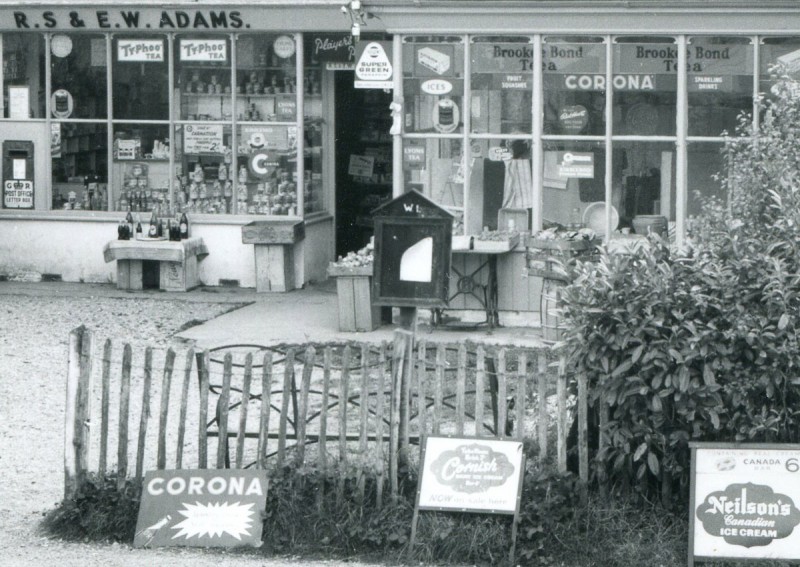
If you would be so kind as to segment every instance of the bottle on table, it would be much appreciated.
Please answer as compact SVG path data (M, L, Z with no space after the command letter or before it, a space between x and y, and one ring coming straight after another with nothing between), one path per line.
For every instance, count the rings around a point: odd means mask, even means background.
M185 212L183 212L180 219L179 230L180 239L185 239L189 238L189 223L188 218Z
M151 215L148 234L149 238L156 238L158 235L158 220L154 210Z
M143 231L140 219L139 218L137 214L136 227L135 231L136 233L136 238L138 239L142 237L143 235Z

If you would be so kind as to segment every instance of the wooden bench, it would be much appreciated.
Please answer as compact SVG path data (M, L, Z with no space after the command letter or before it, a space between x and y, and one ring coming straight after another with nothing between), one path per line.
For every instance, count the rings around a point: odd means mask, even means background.
M269 292L283 292L290 291L298 287L294 274L295 267L294 246L305 238L305 226L302 220L288 219L282 220L256 221L252 222L242 227L242 243L254 245L256 276L256 293Z
M186 291L200 285L198 274L198 262L209 253L201 237L195 237L180 241L154 240L116 240L108 242L103 249L105 263L117 260L117 288L123 290L143 290L144 261L158 262L159 278L159 289L170 291Z

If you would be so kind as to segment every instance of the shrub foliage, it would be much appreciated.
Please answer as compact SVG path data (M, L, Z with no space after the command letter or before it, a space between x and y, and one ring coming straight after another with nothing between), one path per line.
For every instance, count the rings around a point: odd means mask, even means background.
M589 376L592 405L609 408L608 446L597 455L596 473L622 485L653 486L653 480L676 479L685 487L688 480L689 440L800 442L800 349L798 343L800 304L800 153L800 98L792 96L792 85L782 81L769 100L763 101L760 128L754 133L750 120L743 116L736 134L724 148L726 174L720 177L726 199L705 199L702 215L691 221L687 246L673 251L656 237L649 246L618 253L604 252L596 263L578 264L563 297L563 311L567 326L563 345L573 370Z

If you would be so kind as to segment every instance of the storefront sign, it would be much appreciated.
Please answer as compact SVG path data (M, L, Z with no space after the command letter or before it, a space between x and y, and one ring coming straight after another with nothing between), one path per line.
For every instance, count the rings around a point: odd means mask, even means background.
M164 62L164 43L162 40L140 39L117 39L117 59L121 62Z
M440 79L430 79L422 82L420 87L423 93L434 95L442 95L449 94L453 89L453 84L448 81Z
M8 93L9 118L14 119L26 119L30 117L29 100L29 87L25 86L8 86Z
M277 98L275 108L278 119L291 120L295 119L297 106L296 100L285 98Z
M471 68L473 73L533 73L533 57L534 51L532 45L516 43L478 43L471 46Z
M749 559L766 558L792 561L800 558L800 445L715 444L692 443L692 477L690 525L690 557L708 559Z
M733 85L734 81L732 76L727 76L689 75L688 91L713 91L730 92L734 90Z
M375 161L375 157L373 156L351 155L349 163L348 172L349 175L357 177L364 177L371 178L373 174Z
M62 139L61 132L61 122L51 122L51 129L50 141L51 149L51 158L61 158L61 143Z
M588 112L586 108L580 105L570 105L561 108L559 115L559 119L560 129L563 134L577 134L583 131L588 123Z
M221 153L223 150L223 125L195 124L185 126L184 131L184 152L188 154L209 153Z
M503 90L532 90L532 74L521 74L494 74L492 77L492 84L493 88Z
M403 149L403 158L405 167L418 169L420 168L424 168L426 161L426 149L424 145L411 145L409 139Z
M265 180L271 177L280 164L277 154L274 151L262 150L251 153L248 158L248 169L252 178L259 180Z
M454 60L454 46L445 44L416 46L414 54L414 77L455 77Z
M393 88L392 46L391 42L385 41L380 42L375 41L357 45L356 54L357 61L355 69L355 88L372 88L389 89Z
M268 126L242 125L240 132L240 139L244 141L240 148L241 153L247 153L252 150L264 148L280 150L285 150L289 148L287 129L285 126Z
M121 160L131 160L138 159L141 146L141 140L137 139L119 139L114 141L114 159Z
M354 68L356 56L356 51L352 35L348 33L344 34L336 34L314 35L311 40L311 63L314 64L318 62L325 63L327 69L331 69L331 64L336 64L337 71L339 66L348 66L352 69Z
M627 75L619 74L612 77L614 91L640 91L675 90L677 84L676 75L631 74ZM552 85L557 88L565 88L569 90L588 91L606 91L606 74L569 75L551 75L550 77L559 77L554 86L552 81L545 81L545 87Z
M557 152L558 174L560 178L579 178L594 179L594 154L590 152Z
M420 510L453 510L502 514L515 514L518 509L522 478L523 451L521 442L493 439L436 437L430 436L425 439L425 449L419 483L418 506Z
M543 71L547 73L572 74L601 73L605 72L605 44L574 44L560 43L544 46L542 51L543 61Z
M185 61L206 62L210 61L223 62L227 62L227 40L221 39L181 39L179 49L180 57L180 61Z
M3 204L5 208L15 208L34 209L34 190L33 181L22 179L4 180L3 193Z
M282 35L275 39L273 46L273 51L279 58L286 59L290 58L295 52L295 43L293 38L286 35Z
M261 517L266 507L268 480L264 470L172 470L147 472L145 476L140 507L134 540L134 547L182 546L209 547L260 546L263 526Z

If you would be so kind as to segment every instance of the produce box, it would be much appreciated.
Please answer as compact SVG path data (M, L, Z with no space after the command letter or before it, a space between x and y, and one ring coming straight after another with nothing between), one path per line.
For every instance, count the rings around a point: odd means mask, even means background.
M494 239L492 240L480 238L486 233L476 236L473 241L473 251L494 252L500 253L509 251L516 247L519 242L519 234L516 234L504 236L500 239Z
M598 239L539 239L532 236L527 239L526 248L535 248L547 250L555 250L569 252L573 251L578 252L592 250L602 242Z
M347 267L330 264L328 268L328 275L332 277L345 276L355 277L360 276L373 276L373 265L363 266Z

